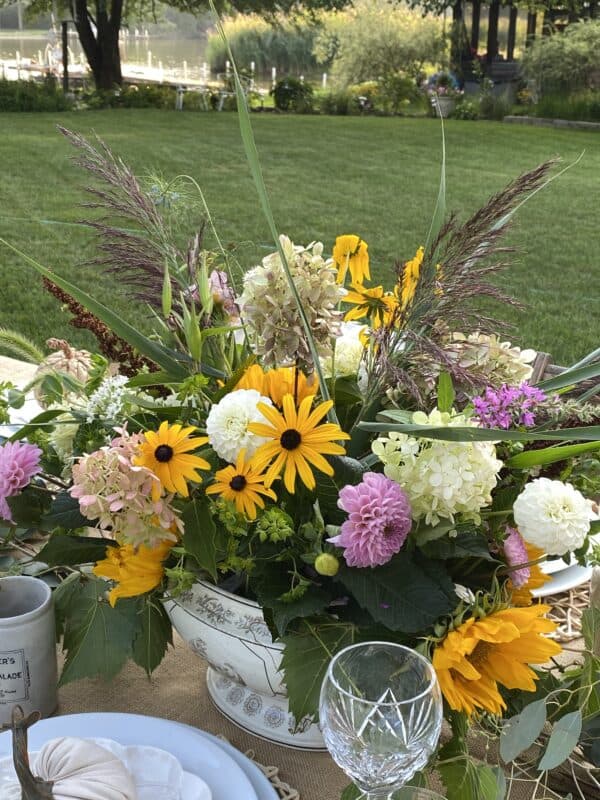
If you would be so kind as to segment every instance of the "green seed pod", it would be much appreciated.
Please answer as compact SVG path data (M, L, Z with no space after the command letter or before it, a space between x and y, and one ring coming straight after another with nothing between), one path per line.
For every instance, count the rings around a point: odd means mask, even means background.
M336 556L329 553L320 553L315 560L314 568L320 575L332 577L336 575L339 569L339 562Z

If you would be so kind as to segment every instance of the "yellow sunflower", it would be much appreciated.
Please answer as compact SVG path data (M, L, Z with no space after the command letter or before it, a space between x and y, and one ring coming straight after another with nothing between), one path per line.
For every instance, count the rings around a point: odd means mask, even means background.
M546 605L536 605L525 608L509 608L494 612L481 619L471 618L449 633L434 652L432 661L445 699L451 708L471 715L477 710L484 710L496 715L501 714L506 705L499 691L499 685L509 689L518 689L524 691L534 691L537 675L528 664L542 664L561 651L560 645L542 635L556 629L556 624L542 616L551 609Z
M109 593L109 604L114 607L118 599L136 596L147 593L160 584L164 574L163 564L175 542L170 540L164 540L154 547L140 546L136 549L130 544L118 547L108 546L105 559L98 561L92 571L97 576L109 579L117 584Z
M188 453L209 441L207 437L192 438L191 434L197 430L195 427L183 427L178 424L170 425L164 420L157 431L148 431L144 433L146 441L140 445L139 454L132 460L136 466L143 466L149 469L158 477L160 484L153 484L152 494L154 501L159 499L162 487L169 492L177 492L186 498L189 494L186 480L202 481L196 470L210 468L208 461Z
M236 386L235 389L255 389L262 395L270 398L276 406L281 407L284 395L289 393L293 395L298 403L307 397L316 395L318 383L314 376L307 377L303 372L295 367L287 367L271 369L265 372L260 366L255 364L248 368Z
M531 605L533 601L532 590L539 588L551 580L551 576L544 573L539 564L529 567L530 573L529 579L525 585L519 588L515 588L510 579L508 582L508 587L511 592L511 602L516 606L522 607ZM531 562L539 559L544 555L544 551L524 541L524 543L527 553L527 560Z
M217 482L206 488L206 494L219 494L227 501L234 502L238 513L244 514L251 520L255 520L257 515L256 507L264 508L265 504L260 494L275 500L276 496L273 490L264 487L265 475L254 469L252 459L246 464L245 459L245 449L242 449L237 458L235 466L231 465L216 472L215 477Z
M344 315L344 321L352 321L368 316L374 329L385 325L390 325L398 307L398 300L392 293L385 293L382 286L367 288L359 284L353 284L351 290L343 297L343 302L356 306Z
M343 235L336 238L335 245L333 249L333 258L338 270L337 282L340 284L344 283L347 271L350 270L351 278L351 282L361 284L367 279L370 280L368 245L356 235Z
M265 486L269 487L284 469L284 484L289 493L294 493L296 477L298 473L302 481L310 491L317 485L310 465L330 476L333 475L333 469L322 455L343 455L345 451L344 447L336 443L337 440L350 438L337 424L329 423L319 424L333 405L332 401L322 402L311 412L314 396L305 397L297 410L292 395L287 393L283 398L283 412L259 402L257 406L269 424L253 422L248 425L249 431L270 440L259 447L252 459L255 471L260 472L269 464L265 477Z

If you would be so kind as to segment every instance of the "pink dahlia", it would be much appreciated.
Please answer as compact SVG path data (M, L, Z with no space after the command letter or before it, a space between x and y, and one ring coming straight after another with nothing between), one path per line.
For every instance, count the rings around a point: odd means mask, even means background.
M372 472L366 474L360 484L345 486L339 493L338 506L350 515L341 527L340 534L328 541L340 547L345 548L344 557L349 567L373 567L387 563L401 548L405 541L411 526L411 509L408 497L398 484L384 475Z
M33 476L40 472L40 459L42 452L37 446L20 442L5 442L0 448L0 518L12 522L12 516L6 498L14 496L27 486Z
M527 563L529 558L524 541L517 529L513 528L507 527L507 536L504 542L504 553L509 566ZM517 589L522 587L529 581L530 575L530 567L524 567L510 572L510 576L513 586Z

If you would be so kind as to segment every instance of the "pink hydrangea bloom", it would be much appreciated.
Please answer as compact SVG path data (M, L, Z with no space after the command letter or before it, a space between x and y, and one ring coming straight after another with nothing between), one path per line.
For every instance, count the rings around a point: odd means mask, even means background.
M396 482L382 474L370 472L365 475L362 482L356 486L346 485L339 493L338 506L349 514L348 519L342 524L340 534L328 541L340 547L345 548L344 557L349 567L373 567L387 563L401 548L405 541L411 526L411 509L408 496Z
M40 472L40 459L42 452L37 446L20 442L5 442L0 448L0 518L13 523L12 515L5 499L16 495L29 484L31 478Z
M509 566L527 563L529 558L524 541L517 529L508 527L506 530L508 535L504 541L504 553ZM530 567L525 567L509 572L514 588L521 588L527 583L530 577Z
M122 544L151 546L166 539L177 540L177 532L182 533L184 525L171 505L172 495L161 497L155 502L152 498L152 486L159 480L149 469L132 465L132 459L143 437L139 434L130 435L123 429L119 429L120 436L114 439L109 446L84 456L73 465L73 485L70 490L71 497L78 498L81 514L91 521L97 520L97 527L110 532Z

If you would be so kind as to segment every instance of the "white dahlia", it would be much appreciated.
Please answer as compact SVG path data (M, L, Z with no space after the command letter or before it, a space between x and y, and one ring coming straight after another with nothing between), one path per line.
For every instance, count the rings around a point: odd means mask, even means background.
M497 482L497 475L503 463L496 458L495 444L488 442L455 442L412 437L399 432L391 432L385 437L381 437L373 442L372 449L384 465L385 475L400 484L408 495L411 503L413 519L417 521L424 518L427 524L435 525L442 519L453 521L458 513L465 519L480 523L480 510L492 502L491 493ZM475 423L462 415L452 415L434 410L428 416L419 411L413 415L413 423L418 424L478 427Z
M582 546L590 529L590 522L594 517L591 502L570 484L546 478L538 478L527 484L513 505L513 513L516 525L525 541L541 549L549 555L562 555L575 550Z
M239 389L224 396L219 403L213 406L208 416L206 425L209 442L215 451L220 457L229 462L235 462L240 450L246 448L246 459L252 456L259 446L268 440L248 431L248 427L251 422L265 422L265 418L257 408L258 401L272 406L272 402L269 398L262 396L256 389Z

